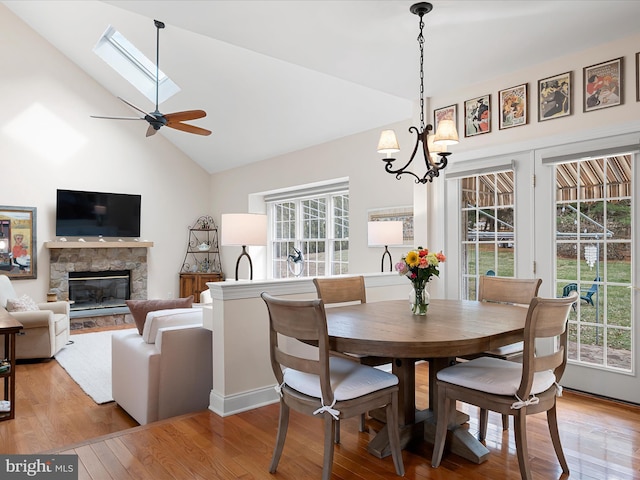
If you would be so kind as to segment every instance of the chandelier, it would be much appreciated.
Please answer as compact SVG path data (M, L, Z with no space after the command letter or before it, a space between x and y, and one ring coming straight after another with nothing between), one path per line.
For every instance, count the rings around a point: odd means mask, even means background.
M395 132L391 130L385 130L381 134L377 149L378 153L386 154L386 158L383 158L386 173L395 174L397 179L406 174L415 177L415 182L425 184L434 180L447 165L447 158L451 153L446 151L446 145L453 145L458 143L458 136L455 124L451 118L438 121L436 134L432 133L433 125L425 125L424 116L424 40L423 31L424 25L423 16L431 11L433 7L431 3L421 2L411 6L410 11L414 14L419 16L419 34L417 38L420 54L420 127L411 126L408 131L416 134L416 142L409 161L402 167L394 170L393 163L396 159L391 157L392 154L400 151ZM417 154L420 143L426 171L422 176L408 169Z

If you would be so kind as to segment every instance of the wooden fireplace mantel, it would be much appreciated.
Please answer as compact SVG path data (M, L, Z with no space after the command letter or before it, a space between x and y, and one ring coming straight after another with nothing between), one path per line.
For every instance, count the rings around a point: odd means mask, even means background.
M87 241L83 242L77 241L68 241L64 242L58 241L49 241L44 243L45 248L52 249L90 248L149 248L154 246L154 243L150 241L105 241L104 242L98 241Z

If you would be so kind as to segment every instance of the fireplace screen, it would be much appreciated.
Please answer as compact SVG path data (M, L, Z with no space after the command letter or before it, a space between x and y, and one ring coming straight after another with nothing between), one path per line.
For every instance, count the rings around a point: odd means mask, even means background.
M126 306L125 301L130 298L130 271L125 270L121 271L81 272L69 272L69 298L72 302L71 306L71 310L84 310Z

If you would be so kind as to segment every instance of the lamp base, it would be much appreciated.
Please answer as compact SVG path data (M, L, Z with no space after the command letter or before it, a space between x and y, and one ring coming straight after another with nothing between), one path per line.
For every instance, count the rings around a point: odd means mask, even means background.
M246 256L248 260L249 264L250 280L254 279L253 278L253 271L252 262L250 257L246 250L246 246L244 244L242 247L242 252L238 258L236 263L235 272L235 280L237 281L239 280L238 271L240 262L242 258L242 257Z
M393 271L391 254L390 253L388 249L388 246L385 245L385 250L382 256L381 263L381 272L384 272L384 261L386 256L388 256L389 267L389 271Z

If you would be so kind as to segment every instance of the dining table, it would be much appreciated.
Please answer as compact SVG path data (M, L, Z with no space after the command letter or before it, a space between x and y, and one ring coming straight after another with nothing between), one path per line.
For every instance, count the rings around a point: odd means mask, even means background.
M431 299L426 316L413 315L407 300L392 300L326 308L327 326L331 350L356 354L392 358L392 371L399 379L398 408L402 448L415 441L425 441L434 443L437 401L436 372L454 363L459 356L477 354L523 340L527 308L522 306L465 300L443 299ZM451 428L450 447L452 452L476 463L481 463L487 459L489 450L465 428ZM416 403L415 363L422 360L429 361L428 409L418 411ZM368 452L381 458L390 454L387 428L386 424L369 443ZM458 411L455 423L461 425L468 421L468 415Z

